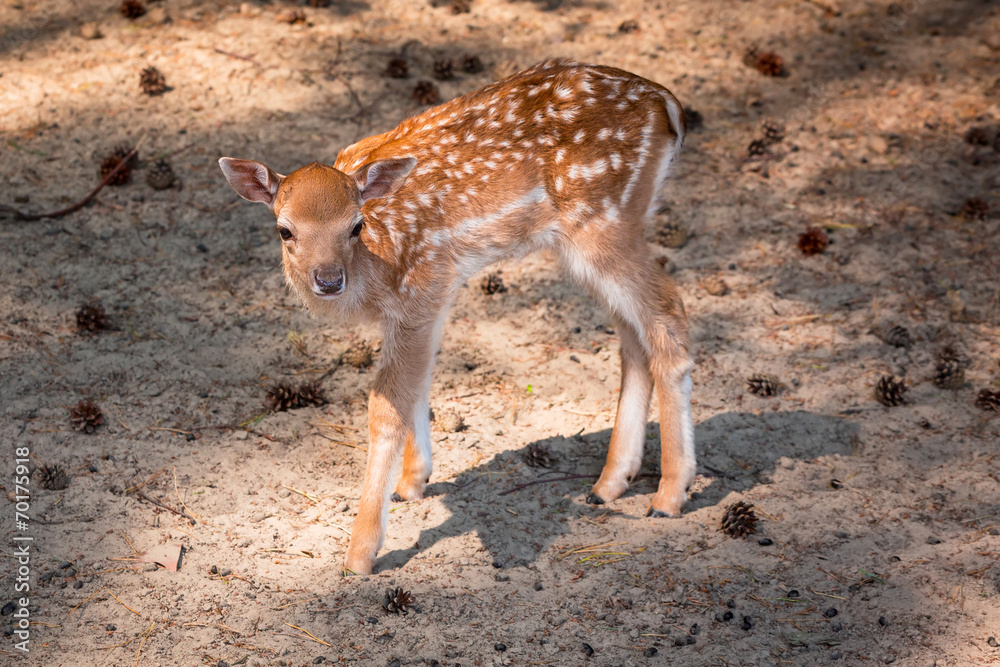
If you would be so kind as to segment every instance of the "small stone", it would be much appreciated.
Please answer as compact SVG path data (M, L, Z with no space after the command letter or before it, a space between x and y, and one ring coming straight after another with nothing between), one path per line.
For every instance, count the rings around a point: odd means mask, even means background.
M582 647L584 654L588 657L594 656L594 650L588 643L582 643Z
M542 591L544 588L542 582L538 581L537 580L534 584L534 590L537 591Z
M78 580L74 582L73 587L75 589L80 589L82 588L84 584L82 580Z
M830 659L833 660L839 660L843 657L841 652L840 651L836 651L830 654Z
M935 536L931 536L927 538L927 544L931 545L935 545L939 544L943 541Z
M494 649L498 652L504 652L507 650L507 646L503 643L499 642L494 644Z
M1000 646L1000 642L993 636L990 636L987 641L988 645L992 647L996 647Z
M835 536L840 539L846 539L850 536L844 531L835 531Z
M828 618L832 618L838 615L839 611L835 608L831 607L823 612L824 616Z
M745 631L749 631L753 628L753 624L751 616L743 616L742 627Z
M112 632L117 630L117 628L115 624L110 623L106 625L106 629L108 632Z
M888 625L888 621L885 616L880 616L878 620L879 624L884 627Z
M453 411L446 411L436 418L436 422L442 431L449 433L455 433L463 431L466 427L464 420L461 415Z
M734 599L731 598L726 601L726 606L731 609L735 608L736 604Z
M762 546L771 546L773 545L773 541L769 538L765 538L758 539L758 544Z
M786 598L791 599L800 599L800 592L796 589L790 589L786 594Z
M58 565L59 569L66 569L71 567L73 564L69 561L63 561Z
M102 38L103 35L97 22L88 22L81 25L79 35L86 40L94 40Z
M698 623L696 623L691 626L690 630L690 634L693 635L698 635L700 632L700 628Z
M10 601L11 602L6 603L0 611L0 615L4 616L8 616L12 614L15 610L16 606L14 602Z
M728 622L732 620L734 616L733 612L729 611L727 611L722 614L722 618L724 622Z
M703 281L702 285L707 293L713 296L723 296L728 293L729 288L726 282L719 276L709 276Z
M657 655L658 651L656 648L652 647L646 649L644 653L645 657L649 658L653 657Z
M841 622L838 621L831 624L831 630L835 632L840 632L843 628L843 626Z

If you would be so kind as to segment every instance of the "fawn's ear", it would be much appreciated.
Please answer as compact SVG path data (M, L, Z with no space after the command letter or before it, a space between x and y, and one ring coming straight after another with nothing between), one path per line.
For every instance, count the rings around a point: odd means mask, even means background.
M285 176L275 173L262 163L254 161L224 157L219 159L219 164L229 183L240 196L250 201L263 203L273 210L274 201L279 187Z
M401 187L417 163L416 159L412 157L408 158L381 160L371 162L364 165L350 175L357 184L362 203L369 200L389 196Z

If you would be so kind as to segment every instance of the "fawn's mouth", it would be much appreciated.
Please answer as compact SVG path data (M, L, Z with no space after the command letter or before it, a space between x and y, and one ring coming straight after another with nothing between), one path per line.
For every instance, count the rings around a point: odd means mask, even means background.
M334 292L324 291L314 286L312 292L315 297L322 300L335 300L341 297L346 290L346 286L342 287L339 291Z

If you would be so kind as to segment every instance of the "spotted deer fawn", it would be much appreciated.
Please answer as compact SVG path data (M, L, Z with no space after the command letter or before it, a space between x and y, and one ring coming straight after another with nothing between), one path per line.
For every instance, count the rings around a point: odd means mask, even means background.
M361 497L344 565L355 574L371 573L385 535L389 502L421 499L432 471L428 397L433 363L449 307L461 285L485 266L542 249L554 250L569 274L608 306L621 338L621 394L606 463L587 501L597 505L620 497L640 468L652 388L656 384L661 424L661 479L646 516L675 516L680 512L695 474L688 323L676 286L651 256L644 241L643 225L658 206L657 194L681 148L686 122L678 100L662 86L617 69L552 59L406 120L393 130L342 149L333 167L315 162L283 177L257 161L220 158L225 177L242 198L266 204L276 217L287 281L311 311L339 320L372 320L382 325L382 351L369 401L369 453Z

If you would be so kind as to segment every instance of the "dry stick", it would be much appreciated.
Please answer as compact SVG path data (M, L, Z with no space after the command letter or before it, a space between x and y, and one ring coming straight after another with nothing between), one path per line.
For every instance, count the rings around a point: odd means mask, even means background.
M136 660L135 665L138 667L140 656L147 639L152 630L156 623L155 620L143 635L143 638L136 655Z
M130 611L136 615L141 617L141 614L130 607L123 602L116 596L106 587L103 589L108 592L108 594L112 596L117 602Z
M573 475L550 479L540 479L518 485L510 488L498 494L499 496L503 496L533 485L545 483L556 482L579 479L592 479L600 476L597 474L589 475ZM660 474L641 474L633 477L633 479L654 477L659 478Z
M99 192L104 186L108 184L121 169L136 156L139 146L142 142L141 138L136 146L123 158L119 162L117 166L109 172L93 191L81 200L74 204L66 208L51 212L36 214L26 214L14 208L5 206L3 208L13 211L16 219L23 221L36 221L48 218L62 217L72 213L80 209L91 201Z
M173 508L150 497L141 491L136 490L136 495L154 505L187 519L191 525L195 525L198 521L186 512L182 510L180 511Z

